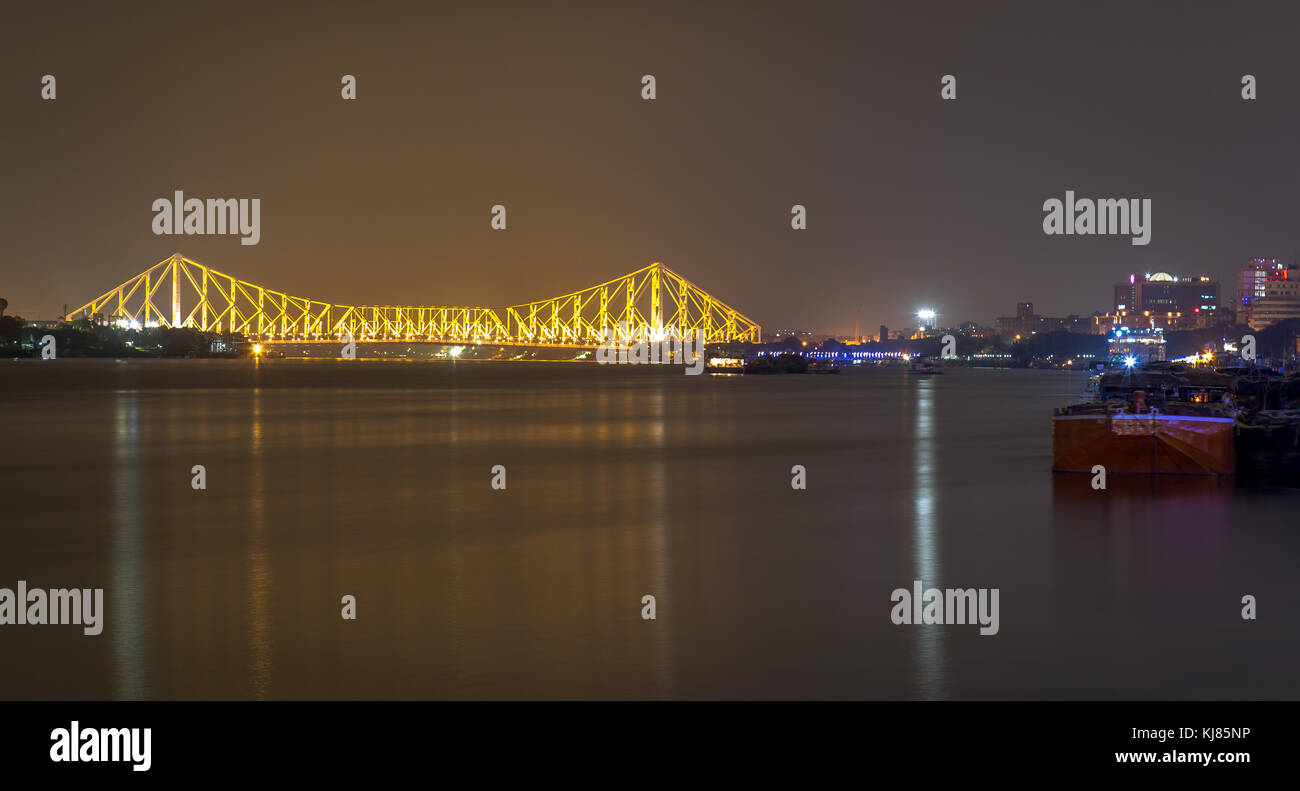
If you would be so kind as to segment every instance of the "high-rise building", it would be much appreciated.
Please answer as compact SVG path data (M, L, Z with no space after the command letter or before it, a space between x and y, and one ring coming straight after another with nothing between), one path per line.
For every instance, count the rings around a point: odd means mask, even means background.
M1300 277L1294 277L1298 271L1294 267L1275 270L1263 283L1264 291L1263 295L1254 298L1250 307L1249 326L1255 330L1261 330L1283 320L1300 318Z
M1258 330L1283 318L1290 318L1287 302L1289 294L1300 279L1300 273L1295 265L1288 266L1277 259L1253 258L1239 273L1237 283L1237 299L1238 321ZM1266 298L1270 300L1262 319L1256 317L1258 303Z
M1205 276L1175 276L1162 272L1147 274L1140 277L1132 273L1127 280L1114 284L1114 311L1150 311L1154 313L1180 313L1188 315L1201 311L1214 311L1218 309L1220 297L1220 284Z

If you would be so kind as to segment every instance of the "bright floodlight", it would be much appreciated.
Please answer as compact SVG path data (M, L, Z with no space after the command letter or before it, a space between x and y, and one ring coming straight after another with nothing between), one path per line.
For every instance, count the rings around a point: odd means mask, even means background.
M917 317L923 320L930 320L936 317L935 311L931 309L923 309L918 311Z
M1131 368L1135 366L1138 360L1133 356L1126 356L1124 362L1127 368Z

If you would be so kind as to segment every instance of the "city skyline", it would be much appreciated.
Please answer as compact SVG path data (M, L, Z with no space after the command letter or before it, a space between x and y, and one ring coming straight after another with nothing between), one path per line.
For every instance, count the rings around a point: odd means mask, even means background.
M1162 272L1128 273L1129 285L1138 277L1156 286L1165 286L1169 283L1209 281L1214 290L1212 304L1199 306L1209 309L1216 322L1249 324L1249 307L1245 312L1245 317L1231 315L1241 312L1242 278L1252 267L1259 269L1262 264L1291 270L1297 267L1296 263L1289 264L1277 258L1255 257L1246 262L1246 266L1237 270L1238 275L1228 278L1229 291L1222 291L1223 281L1203 274L1183 271L1178 274ZM957 320L947 316L929 306L912 312L904 322L894 328L906 330L941 327L951 329L970 327L973 331L999 328L1008 316L999 316L987 324L981 319L969 317ZM861 332L862 325L860 312L855 318L853 334L822 326L796 327L789 324L770 324L762 335L766 337L793 333L823 336L870 338L872 334ZM1048 322L1075 319L1087 320L1113 316L1126 310L1143 310L1141 305L1126 306L1120 294L1122 280L1113 284L1114 292L1113 308L1096 309L1083 312L1070 311L1059 318L1048 318ZM10 315L19 315L29 320L46 321L59 321L86 308L74 309L67 305L50 317L21 310L11 310L7 304L0 314L7 310ZM1035 318L1042 315L1034 310L1034 300L1015 302L1016 314L1033 314ZM172 260L188 261L189 265L207 269L178 252L150 269L167 264ZM508 306L492 305L479 305L490 310L511 310ZM1289 306L1280 317L1289 317L1296 311ZM123 286L130 287L130 278ZM657 262L651 268L663 266ZM1013 334L1002 330L1003 335ZM260 290L262 286L252 286Z
M1240 316L1232 317L1231 312L1241 312L1241 276L1256 264L1276 265L1286 269L1296 269L1297 263L1288 263L1281 259L1260 256L1251 258L1235 270L1236 274L1224 281L1198 272L1181 272L1177 274L1162 272L1127 273L1128 282L1132 283L1134 278L1146 278L1156 285L1169 280L1174 283L1209 282L1215 290L1213 304L1199 306L1217 312L1215 319L1226 317L1238 319L1238 324L1248 324ZM968 317L956 319L930 307L915 310L905 322L891 329L920 329L923 324L933 325L936 321L942 328L955 329L973 325L979 329L993 329L1008 316L999 316L987 324L982 318ZM1117 311L1136 309L1119 301L1119 287L1122 280L1111 285L1115 288L1113 303L1106 307L1060 314L1061 319L1075 318L1084 320L1112 315ZM861 333L861 328L867 326L860 317L856 317L854 333L826 331L822 328L797 328L781 324L781 333L791 332L870 337L872 333ZM1036 307L1035 300L1018 300L1013 303L1017 312L1026 305L1035 316L1042 315L1031 309Z

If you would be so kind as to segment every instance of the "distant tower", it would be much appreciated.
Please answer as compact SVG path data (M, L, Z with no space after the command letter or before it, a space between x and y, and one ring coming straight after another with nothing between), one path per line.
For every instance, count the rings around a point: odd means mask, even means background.
M860 309L857 313L855 320L855 331L854 335L855 339L855 343L860 344L862 341L860 330Z
M886 325L880 325L879 330L879 341L884 342L889 340L889 331Z

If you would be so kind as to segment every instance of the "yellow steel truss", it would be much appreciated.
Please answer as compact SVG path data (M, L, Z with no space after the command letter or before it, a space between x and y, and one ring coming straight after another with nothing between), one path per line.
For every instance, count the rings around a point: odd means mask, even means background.
M265 342L340 339L345 337L369 341L421 341L587 347L601 345L610 331L624 340L661 338L674 329L680 338L703 329L706 342L760 341L760 326L658 262L610 281L559 297L503 308L432 306L349 306L323 302L267 289L206 267L177 253L68 314L67 320L82 318L108 323L195 329L208 332L237 333Z

